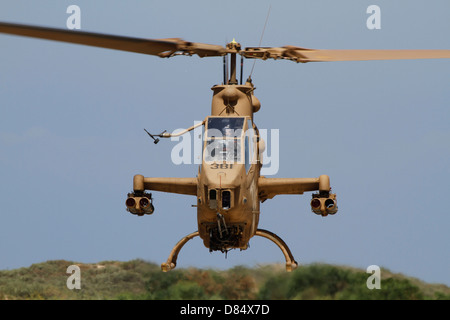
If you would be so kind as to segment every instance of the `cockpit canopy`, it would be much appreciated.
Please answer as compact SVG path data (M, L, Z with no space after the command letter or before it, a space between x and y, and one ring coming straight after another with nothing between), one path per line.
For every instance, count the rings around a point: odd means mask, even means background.
M227 137L232 136L236 134L240 136L244 130L245 117L209 117L207 123L208 137L216 137L219 133L223 137Z
M248 126L245 125L246 117L208 117L206 129L206 137L204 153L204 160L207 162L222 162L224 161L228 163L243 163L242 153L243 153L241 149L243 137Z

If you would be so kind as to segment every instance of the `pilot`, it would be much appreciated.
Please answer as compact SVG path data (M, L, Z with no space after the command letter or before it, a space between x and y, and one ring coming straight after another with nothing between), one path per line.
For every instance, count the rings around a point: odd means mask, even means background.
M225 135L225 137L233 137L234 135L234 129L231 128L230 124L227 124L223 129L223 131Z

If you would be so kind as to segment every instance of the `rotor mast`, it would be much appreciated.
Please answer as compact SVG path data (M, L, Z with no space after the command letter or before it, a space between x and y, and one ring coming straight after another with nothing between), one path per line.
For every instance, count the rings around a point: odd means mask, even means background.
M228 43L226 47L227 51L231 56L230 71L230 77L227 84L233 85L237 85L239 83L238 82L236 74L236 57L237 53L241 51L241 45L234 40L236 39L234 39L229 43Z

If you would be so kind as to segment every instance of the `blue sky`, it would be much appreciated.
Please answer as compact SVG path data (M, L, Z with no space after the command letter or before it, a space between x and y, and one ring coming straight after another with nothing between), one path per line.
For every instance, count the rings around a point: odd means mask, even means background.
M222 82L222 62L221 58L176 57L169 59L5 35L0 36L0 269L13 269L48 260L63 259L80 262L143 259L157 263L165 262L172 248L180 238L196 230L195 197L154 192L155 214L145 217L135 217L125 211L126 194L132 190L132 177L137 173L152 177L191 177L197 174L197 165L173 165L170 156L175 143L165 139L155 146L142 128L155 132L189 127L209 114L213 85ZM338 197L339 213L325 218L314 215L309 208L310 194L277 197L262 204L259 227L274 232L283 238L300 264L321 262L365 268L376 265L428 281L450 285L449 212L447 203L450 175L450 60L432 60L348 62L296 64L288 61L257 61L253 75L257 96L263 105L254 118L259 128L280 130L280 167L276 177L315 177L327 173ZM244 47L258 45L269 6L271 10L262 46L292 45L320 49L449 49L450 3L446 0L340 1L114 1L4 1L0 2L0 21L66 28L67 6L75 4L81 8L81 30L147 38L182 38L189 41L224 45L234 38ZM247 251L231 251L227 257L217 252L210 254L199 239L191 240L180 253L177 266L228 268L241 264L250 265L284 262L283 256L277 247L265 239L253 238ZM381 8L381 30L368 30L366 7L374 4ZM248 76L253 61L246 60L244 78Z

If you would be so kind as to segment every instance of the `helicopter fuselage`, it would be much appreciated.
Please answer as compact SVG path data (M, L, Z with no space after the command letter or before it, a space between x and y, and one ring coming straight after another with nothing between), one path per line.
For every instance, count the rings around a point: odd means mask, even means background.
M260 105L258 99L253 94L254 87L250 82L243 85L217 85L212 88L214 93L212 101L211 116L205 119L205 134L202 163L199 169L197 191L197 214L199 235L203 239L204 245L212 251L219 250L224 252L234 248L246 249L250 238L255 234L259 220L258 180L261 166L260 157L260 142L258 130L253 121L253 113L259 110Z
M206 247L213 251L218 250L225 252L234 248L246 249L250 238L255 234L259 220L259 209L258 182L261 166L259 154L259 138L250 117L222 116L211 116L205 120L206 125L202 164L199 169L197 189L197 205L198 231Z

